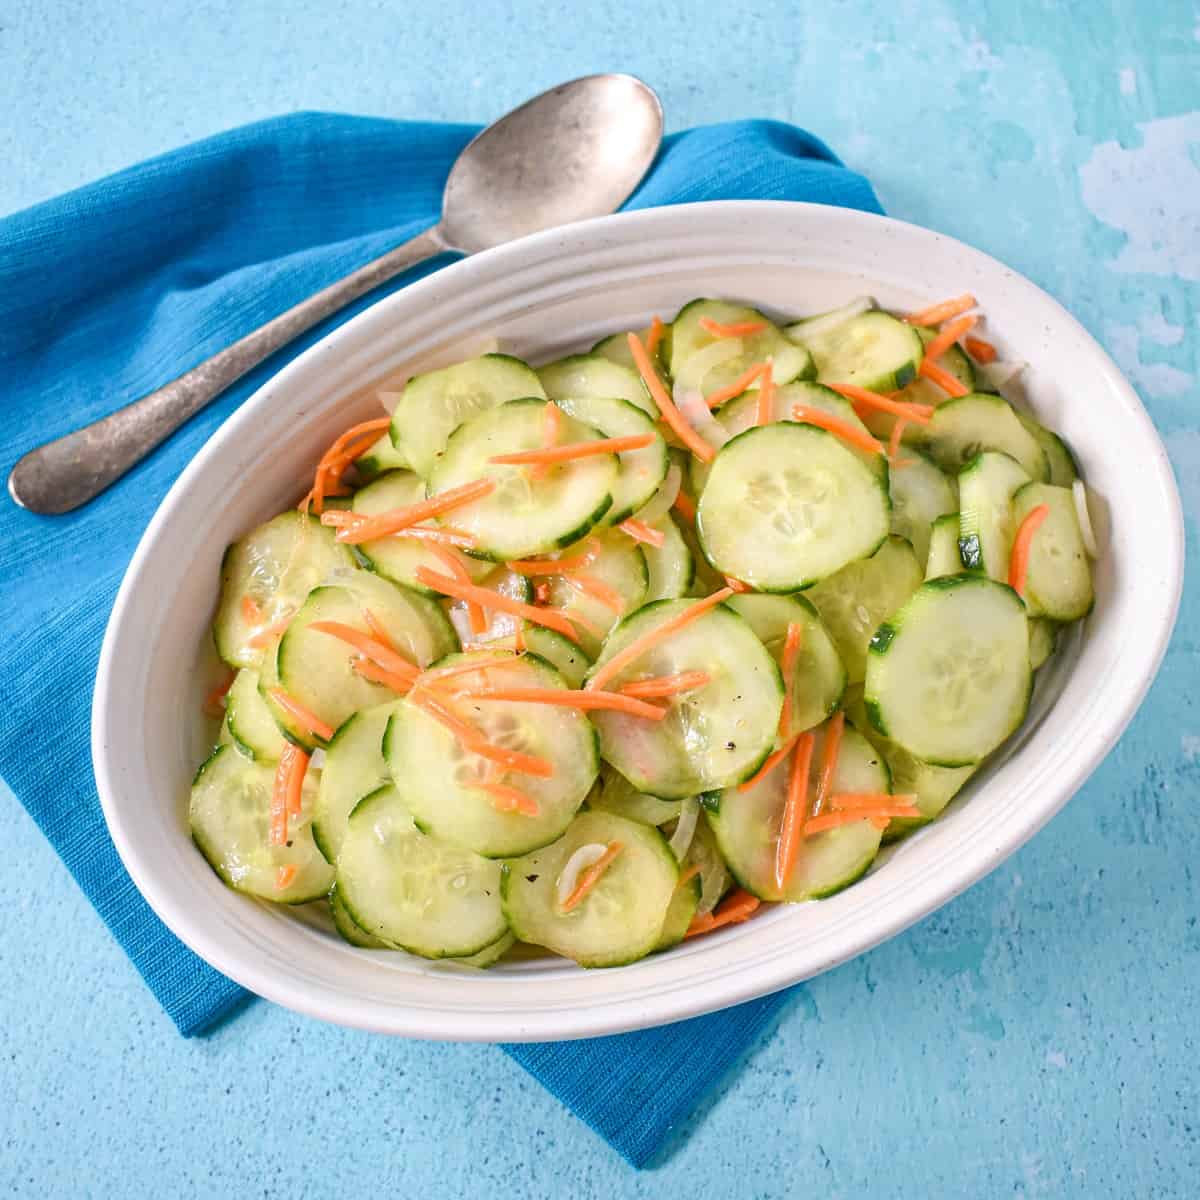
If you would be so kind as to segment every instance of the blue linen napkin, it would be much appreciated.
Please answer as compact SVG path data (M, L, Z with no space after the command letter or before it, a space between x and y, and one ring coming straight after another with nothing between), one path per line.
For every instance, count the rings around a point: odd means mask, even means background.
M191 145L0 221L0 376L4 382L0 467L6 474L21 453L158 387L275 314L433 223L448 168L475 128L304 113L262 122ZM179 1030L186 1036L204 1033L248 996L187 949L155 917L124 871L102 821L89 759L90 700L99 646L117 586L138 539L172 480L235 407L297 353L374 299L446 264L445 255L359 303L264 363L99 500L67 517L40 518L0 500L0 572L7 600L0 612L0 772L46 835ZM504 1047L505 1051L636 1166L649 1162L668 1132L739 1057L785 1000L778 994L713 1016L629 1035L568 1043ZM788 198L881 212L871 187L811 134L778 122L742 121L674 134L628 208L715 199Z

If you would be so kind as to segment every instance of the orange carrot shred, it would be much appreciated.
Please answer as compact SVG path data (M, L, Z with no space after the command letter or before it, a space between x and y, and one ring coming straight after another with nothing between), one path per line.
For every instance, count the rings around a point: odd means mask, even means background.
M836 773L845 723L845 712L840 710L828 722L823 743L820 773L812 810L813 817L821 814L832 787L833 780Z
M555 774L553 762L490 743L474 728L440 699L425 691L415 689L410 693L409 701L419 707L451 732L464 748L488 760L502 764L512 771L549 779Z
M529 816L538 816L540 811L536 801L525 792L513 786L486 780L478 785L481 789L488 793L495 808L501 812L515 812Z
M797 742L789 772L786 798L776 850L775 875L776 886L781 892L785 889L795 867L807 814L808 784L814 744L814 735L810 731L802 734Z
M519 601L476 585L464 584L449 576L443 575L423 567L418 567L415 574L419 582L446 595L465 600L474 600L493 610L503 611L555 630L577 643L578 635L568 619L560 614Z
M573 890L561 905L561 912L568 912L578 906L595 887L607 869L623 848L622 842L614 841L609 843L603 855L583 873Z
M610 585L592 575L576 571L566 572L565 577L569 583L578 587L580 591L596 600L611 611L619 615L624 612L625 603L619 592Z
M754 776L738 785L737 789L740 794L751 790L759 784L771 771L791 753L801 735L797 734L792 736L777 749L768 756Z
M900 417L894 422L888 444L888 454L889 464L894 468L902 465L899 456L903 435L908 423L906 418Z
M268 690L268 695L304 729L310 734L328 742L334 735L334 729L281 688L275 687Z
M751 592L753 589L748 585L726 574L723 578L726 585L736 594L743 594Z
M529 687L485 687L456 691L455 698L460 701L504 701L512 703L537 703L588 710L606 710L623 712L628 715L658 721L664 718L666 710L638 699L614 692L591 690L578 691L569 689Z
M864 793L840 793L831 796L829 806L833 812L855 812L868 817L905 818L919 818L922 814L915 804L916 794Z
M636 335L631 333L628 337L628 344L641 378L655 403L663 419L679 439L703 462L711 462L716 453L715 448L702 438L678 410L659 378L643 345Z
M557 615L563 619L578 625L599 639L606 637L609 629L601 626L577 611L564 607L550 606L548 603L541 608L543 612Z
M541 425L542 445L544 449L552 448L560 442L563 425L563 412L554 401L547 401L543 413ZM530 478L537 480L545 478L549 471L551 463L544 462L533 464L530 471Z
M505 564L507 568L515 573L529 577L565 574L569 571L586 567L595 560L595 554L590 551L567 558L541 560L535 559L510 561Z
M746 391L761 374L766 364L759 362L750 367L728 385L713 392L707 397L706 402L710 409L714 409Z
M640 520L631 517L626 519L616 527L636 541L658 548L662 547L665 543L665 533Z
M919 367L919 374L939 386L951 396L956 398L969 394L970 389L950 373L927 358L924 358Z
M242 596L240 604L241 615L248 623L257 624L262 620L263 613L260 604L247 592Z
M344 642L383 669L414 682L419 674L418 668L393 649L368 634L341 622L331 621L317 621L307 625L308 629L334 637Z
M491 493L497 487L494 479L480 479L448 490L424 501L366 518L362 522L340 529L336 536L338 540L350 544L358 544L397 533L430 518L474 502Z
M763 369L760 384L756 408L756 425L765 426L771 422L775 390L773 374L773 363L769 358Z
M650 678L622 685L619 690L620 694L644 699L665 698L705 686L711 682L711 675L703 671L686 671L675 675Z
M508 664L512 659L501 658L493 660L485 660L455 663L448 666L429 668L420 675L417 682L422 687L435 687L449 679L463 675L476 673L485 674L488 670ZM487 649L487 643L479 643L482 648Z
M733 892L711 913L694 919L685 934L685 939L710 932L725 925L744 922L761 906L760 899L740 888Z
M469 585L472 581L460 557L452 549L434 545L429 548L456 579ZM488 620L483 608L477 601L469 600L466 604L469 625L472 633L477 634L485 632L488 627Z
M288 805L287 801L288 771L285 761L281 757L275 772L270 802L268 844L272 846L284 846L288 839Z
M871 453L884 453L884 447L868 432L853 425L843 419L819 409L798 404L793 406L792 415L795 420L825 429L853 447Z
M646 349L648 354L654 354L660 345L665 332L665 325L659 317L656 315L652 317L651 324L646 337Z
M698 322L701 328L716 339L750 336L767 328L767 323L763 321L746 321L724 324L707 317L701 317Z
M289 626L294 614L288 613L260 630L247 639L247 646L257 649L267 645L283 634Z
M951 319L976 306L976 298L970 294L964 294L958 297L941 302L910 314L903 318L909 324L923 326L937 325Z
M302 789L310 759L308 754L290 742L281 753L280 765L286 764L287 775L286 794L286 808L289 817L300 815L302 804Z
M872 816L859 812L828 812L810 818L805 822L803 832L804 837L812 836L836 828L867 820L873 820Z
M368 680L386 687L400 695L406 694L414 685L410 677L387 670L364 658L354 658L351 663L352 669L355 673Z
M399 654L399 652L386 628L378 617L368 608L363 608L362 613L363 619L369 630L372 637L378 642L394 653Z
M681 516L690 523L694 524L696 517L696 508L694 500L685 492L680 491L677 495L672 507L681 514Z
M974 337L967 337L964 342L967 351L973 359L982 364L988 364L996 360L998 353L995 346L987 340Z
M379 434L390 427L390 417L385 416L357 424L340 435L321 457L316 467L313 486L299 506L302 511L307 511L310 507L319 515L323 513L324 499L340 486L342 473L358 458L362 456L378 438Z
M1049 514L1049 506L1041 504L1031 510L1021 522L1014 537L1010 558L1008 577L1008 585L1024 599L1029 560L1033 538L1041 525Z
M692 864L678 876L676 887L680 887L684 885L700 873L700 868L699 864Z
M298 873L298 868L296 864L286 864L277 867L275 881L275 889L281 891L286 890L294 881Z
M779 725L779 736L785 740L790 734L791 711L793 704L794 679L796 662L803 638L804 626L798 622L788 622L780 664L785 690Z
M849 384L830 383L830 388L859 405L887 412L920 424L928 424L935 406L911 402L898 401L891 397Z
M206 715L216 718L223 717L226 710L225 698L236 677L231 673L225 681L214 686L206 695L202 704L202 712Z
M944 325L939 332L925 347L925 357L931 360L937 360L965 334L975 326L979 319L977 315L969 314L960 317Z
M651 445L659 437L655 432L618 437L606 438L492 456L487 460L489 464L504 465L553 464L607 454L618 454L643 449Z

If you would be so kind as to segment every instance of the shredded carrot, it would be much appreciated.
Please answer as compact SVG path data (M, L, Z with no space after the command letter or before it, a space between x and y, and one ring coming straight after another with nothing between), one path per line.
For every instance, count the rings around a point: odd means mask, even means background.
M316 467L313 486L299 505L302 512L313 508L318 515L323 513L324 499L340 486L342 473L358 458L362 456L378 438L379 434L390 427L390 418L385 416L355 425L340 435L321 457Z
M798 622L789 622L781 657L780 668L785 690L778 731L781 739L786 739L790 734L791 711L793 704L793 684L796 662L803 639L804 627Z
M590 551L567 558L541 560L535 559L510 561L505 564L507 568L517 574L529 577L553 575L561 575L573 570L585 568L595 560L595 552Z
M696 509L695 502L687 493L680 491L677 495L672 507L681 514L681 516L690 523L694 524L696 517Z
M258 624L262 619L263 613L260 605L248 592L241 597L240 608L243 619L252 624Z
M491 493L497 487L494 479L480 479L448 490L426 500L370 517L357 524L343 528L336 535L339 541L351 544L358 544L405 530L430 518L474 502Z
M678 876L676 887L681 887L687 883L701 872L699 864L692 864Z
M710 932L725 925L744 922L761 906L761 900L740 888L728 896L712 913L694 919L684 936L688 938Z
M561 906L561 912L568 912L575 908L595 887L607 869L623 848L622 842L614 841L609 843L602 857L585 871L570 894Z
M976 298L970 294L964 294L958 297L941 302L910 314L903 318L908 324L924 326L936 325L951 319L976 306Z
M287 800L288 782L288 770L282 757L275 771L270 803L268 842L270 846L284 846L288 839L288 804Z
M516 630L514 634L514 645L517 652L521 654L525 653L527 647L526 643L525 622L522 620L518 621Z
M466 674L485 673L492 668L509 665L512 659L503 658L499 659L456 663L448 666L431 668L424 671L417 680L419 687L437 686L446 680ZM481 648L487 649L487 643L480 643Z
M724 324L707 317L701 317L698 322L701 328L713 337L717 339L750 336L767 328L767 323L763 321L746 321Z
M308 733L325 741L332 738L335 730L280 687L275 687L268 690L268 695Z
M891 397L849 384L830 383L830 388L859 405L887 412L920 424L929 424L935 406L911 402L898 401Z
M276 871L275 886L276 890L282 891L287 889L294 881L298 873L298 868L294 863L278 866Z
M626 606L623 599L617 590L594 576L573 570L565 575L569 583L578 587L581 591L618 615L622 614Z
M361 613L372 637L378 642L394 653L400 654L388 631L380 619L368 608L364 608Z
M351 667L355 673L368 680L386 687L400 695L407 694L414 685L413 681L408 676L389 671L366 659L356 657L352 660Z
M922 815L915 803L917 798L915 794L863 793L841 793L831 796L829 807L833 812L856 812L868 817L899 818L918 818Z
M884 454L884 448L870 433L853 425L843 419L819 409L798 404L793 406L792 415L795 420L822 428L838 437L843 441L857 449L872 453Z
M543 411L541 426L542 442L543 448L548 449L557 445L561 437L563 425L563 413L556 403L548 401ZM530 472L530 477L535 480L544 478L548 472L551 464L543 462L534 464Z
M474 535L449 525L440 527L416 526L404 529L388 536L398 539L424 541L466 549L474 548L478 543ZM332 510L323 514L322 523L338 529L346 528L355 529L371 518L364 514L341 510Z
M903 435L908 423L906 418L900 417L894 422L888 444L888 457L891 467L897 467L902 465L899 456Z
M731 399L740 395L748 389L764 370L765 364L760 362L755 364L750 367L728 385L713 392L707 397L706 402L710 409L714 409Z
M632 332L628 337L628 344L635 363L645 385L665 422L685 446L703 462L711 462L716 453L715 448L702 438L678 410L659 378L640 340Z
M768 358L763 370L757 399L756 412L756 425L763 426L771 423L775 389L773 374L773 362Z
M223 716L226 708L225 699L229 690L236 676L230 674L225 681L214 686L206 695L202 704L202 712L210 717L219 718Z
M579 612L564 606L551 606L547 604L540 609L546 613L554 614L581 627L594 636L601 640L607 636L610 628L602 627Z
M726 585L736 594L743 594L751 592L753 589L748 585L726 574L723 578Z
M472 581L459 555L453 550L433 544L430 549L456 579L469 585ZM469 625L472 633L479 634L487 631L488 619L482 606L477 601L471 600L466 602Z
M645 342L647 353L653 355L660 345L665 332L665 325L656 314L652 319Z
M925 347L925 357L930 360L937 360L964 335L976 325L979 319L977 315L969 314L958 318L944 325L939 332Z
M967 337L964 342L967 351L973 359L982 364L988 364L996 360L998 354L995 346L987 340L974 337Z
M655 628L636 638L601 666L585 685L588 690L599 690L629 665L649 650L673 634L684 628L727 599L734 593L731 588L726 587L695 603Z
M549 605L551 585L549 581L542 581L534 584L534 605L545 606Z
M588 457L610 454L618 454L643 449L651 445L659 437L655 432L601 439L492 456L487 460L489 464L507 465L548 464L572 461Z
M737 789L740 794L753 789L782 761L791 753L801 735L797 734L789 738L776 750L768 756L754 776L738 785Z
M1049 506L1042 504L1032 509L1021 522L1014 537L1010 558L1008 577L1008 585L1023 598L1026 586L1029 560L1033 538L1041 525L1049 514Z
M919 367L919 374L939 386L951 396L956 398L969 394L969 389L953 375L927 358L924 358Z
M631 517L626 519L616 527L636 541L658 548L662 547L665 543L665 533L640 520Z
M415 574L418 581L446 595L465 600L474 600L491 609L505 612L555 630L577 643L578 635L568 619L560 614L519 601L497 592L471 584L464 584L449 576L443 575L423 567L418 567Z
M257 632L247 639L247 646L257 649L266 646L284 633L290 624L294 614L288 613Z
M496 810L502 812L515 812L529 816L538 816L540 811L536 801L525 792L515 787L486 780L478 785L484 791L488 793Z
M619 690L620 694L644 699L665 698L705 686L711 682L711 675L703 671L686 671L675 675L650 678L622 685Z
M876 829L885 830L890 823L891 818L884 816L872 815L866 818Z
M290 742L283 750L280 760L281 767L286 765L287 776L286 793L286 805L288 816L299 816L302 804L302 790L310 759L308 754Z
M820 815L830 794L834 777L836 773L845 723L845 712L840 710L828 721L823 742L821 764L817 790L811 813L814 817Z
M331 621L317 621L307 625L308 629L334 637L342 641L383 669L408 680L410 684L416 680L420 672L415 665L387 645L368 634L341 622Z
M551 778L555 772L553 762L487 742L482 734L438 698L427 691L415 689L410 693L409 700L450 731L466 749L486 759L503 765L510 771L545 778Z
M809 775L815 738L811 732L802 733L797 742L789 772L786 798L776 850L775 875L776 886L781 892L785 889L795 867L807 814Z
M568 689L529 687L484 687L456 692L456 700L474 701L485 700L521 703L539 703L585 710L607 710L623 712L628 715L658 721L663 719L667 710L638 699L615 692L592 690L579 691Z
M828 812L810 818L804 823L803 836L808 837L839 827L852 824L866 820L874 820L873 816L868 815L861 812Z

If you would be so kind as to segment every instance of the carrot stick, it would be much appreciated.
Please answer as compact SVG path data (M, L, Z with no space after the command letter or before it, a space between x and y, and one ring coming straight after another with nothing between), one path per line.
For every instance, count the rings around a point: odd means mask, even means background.
M641 378L658 408L662 418L684 445L703 462L711 462L716 453L715 448L702 438L680 413L659 378L641 341L632 332L628 337L628 344Z
M797 734L791 737L776 750L768 756L754 776L738 785L737 789L739 793L750 791L755 787L782 761L791 753L801 735Z
M758 363L751 366L733 381L724 387L715 391L708 396L706 401L709 408L714 409L729 400L741 394L748 389L764 370L765 363Z
M763 321L746 321L724 324L707 317L701 317L698 322L701 328L716 339L749 336L767 328L767 323Z
M340 484L341 476L349 465L368 450L382 432L390 427L390 418L385 416L354 425L337 438L321 457L315 470L313 487L298 507L305 512L311 505L318 514L322 514L324 498ZM362 442L361 446L352 446L357 442Z
M327 741L332 738L335 730L281 688L275 687L268 690L268 695L304 729L310 734Z
M474 548L478 543L474 535L452 526L433 527L425 526L414 526L397 532L388 536L398 539L425 541L467 549ZM321 523L334 528L356 528L371 519L367 515L346 510L332 510L323 514Z
M677 495L672 507L679 512L682 517L690 523L694 524L696 517L696 508L694 500L685 492L680 491Z
M607 454L617 454L643 449L651 445L659 437L655 432L635 435L598 439L586 442L574 443L492 456L487 460L489 464L506 465L553 464Z
M808 819L804 825L803 834L806 838L832 829L866 820L874 820L874 816L858 812L828 812Z
M625 602L618 591L603 581L589 574L575 571L565 573L565 577L569 583L577 586L581 591L618 615L624 612Z
M548 401L543 411L541 426L543 448L550 448L556 446L560 440L563 426L563 413L556 403ZM544 478L549 470L550 463L540 463L533 466L530 472L530 477L534 480Z
M423 567L418 567L415 573L418 581L446 595L465 600L474 600L491 609L506 612L560 632L574 642L578 642L578 635L568 619L560 614L519 601L476 585L463 584L449 576L443 575Z
M665 325L656 314L652 319L646 340L646 347L647 353L653 355L660 345L665 332Z
M415 683L408 676L389 671L368 660L360 658L354 658L351 667L355 673L368 680L386 687L400 695L406 695Z
M777 888L781 891L785 889L795 867L807 815L808 783L814 744L814 735L810 731L802 734L798 740L789 772L787 792L776 851L775 880Z
M812 810L813 817L820 815L831 791L833 780L836 772L845 722L845 712L840 710L829 721L823 743L821 765L817 791Z
M553 762L487 742L481 733L470 725L439 699L427 691L415 689L409 694L409 701L419 707L451 732L464 748L488 760L499 763L514 772L549 778L555 774Z
M700 873L700 868L699 864L692 864L678 876L676 887L678 888L683 886Z
M903 318L908 324L925 326L936 325L948 320L976 306L976 298L970 294L964 294L958 297L941 302L910 314Z
M491 493L497 487L494 479L480 479L448 490L429 499L370 517L358 524L341 529L336 536L339 541L351 544L357 544L397 533L430 518L471 503Z
M775 391L772 362L769 358L763 369L761 379L756 408L756 424L760 426L770 424Z
M286 767L287 778L286 789L286 806L288 817L299 816L301 809L303 784L309 764L309 755L292 743L288 743L281 754L280 765Z
M448 679L466 674L483 673L495 667L508 665L511 659L501 659L488 661L461 662L447 666L427 669L418 677L417 684L423 687L437 686ZM487 643L481 643L482 648L487 649Z
M640 520L631 517L626 519L616 527L636 541L659 548L665 544L665 533Z
M728 896L712 913L694 919L685 934L685 939L707 933L728 924L745 922L762 904L758 898L739 888Z
M464 583L470 584L472 581L464 565L458 555L452 550L435 544L429 548L455 578ZM471 633L480 634L488 629L488 619L481 605L475 601L467 601L466 606Z
M241 614L244 620L251 624L258 624L262 619L263 614L260 604L247 592L241 597L240 608Z
M295 614L288 613L257 632L247 639L247 646L257 649L267 645L285 632Z
M687 671L675 675L650 678L622 685L619 690L620 694L643 699L665 698L705 686L711 682L711 675L703 671Z
M478 785L484 791L488 793L496 810L502 812L515 812L530 816L538 816L540 811L536 801L521 789L493 781L486 780Z
M849 384L830 383L828 387L858 404L881 411L888 412L920 424L928 424L935 406L909 402L898 401L891 397Z
M298 868L294 863L278 866L276 871L275 886L276 890L282 891L287 889L294 881L298 873Z
M753 589L748 585L726 574L723 578L727 587L737 594L743 594L751 592Z
M566 558L538 560L515 560L505 563L506 567L515 573L530 577L549 575L562 575L569 571L586 567L595 560L595 552L589 552Z
M275 771L269 810L269 822L268 845L273 846L284 846L288 839L288 769L282 757Z
M792 413L793 419L825 429L853 447L871 453L884 454L884 447L869 433L830 413L812 407L797 404L793 406Z
M317 621L310 624L307 628L339 639L385 670L414 682L419 674L418 668L393 649L369 635L342 622L330 621Z
M541 607L540 611L555 615L580 626L597 638L602 640L609 631L586 617L581 613L564 606L551 606L547 603Z
M919 818L922 814L915 804L916 794L862 793L843 793L832 796L830 800L830 810L837 812L855 812L868 817L905 818Z
M1009 586L1023 598L1027 580L1027 573L1033 538L1041 525L1049 514L1049 506L1042 504L1032 509L1021 522L1014 537L1010 558L1008 581Z
M969 389L954 376L927 358L924 358L919 367L919 374L939 386L951 396L956 398L969 394Z
M726 587L695 603L654 629L647 632L627 645L599 668L586 685L587 690L599 690L639 657L671 635L692 623L733 594L733 589Z
M789 622L787 628L780 666L785 690L779 725L779 736L785 740L790 734L791 711L793 702L793 683L796 662L803 638L804 628L799 622Z
M553 688L483 687L455 692L455 699L470 701L488 700L521 703L537 703L588 710L607 710L624 712L628 715L658 721L665 717L665 709L619 693L593 690L581 691Z
M399 652L386 628L378 617L369 608L363 608L362 613L363 619L369 630L372 637L378 642L394 653L399 654Z
M888 444L888 455L889 463L893 468L902 465L899 456L903 435L908 423L906 418L900 417L894 422Z
M225 698L235 678L231 673L225 681L214 686L206 695L202 704L202 712L210 717L219 718L224 716L226 709Z
M969 314L947 323L940 331L925 347L925 357L931 360L937 360L965 334L973 328L978 322L978 316Z
M607 869L623 848L622 842L614 841L609 843L603 856L585 871L572 891L561 906L561 912L568 912L575 908L595 887Z
M964 342L967 351L974 360L982 364L987 364L995 361L998 355L995 346L987 340L973 337L967 337Z

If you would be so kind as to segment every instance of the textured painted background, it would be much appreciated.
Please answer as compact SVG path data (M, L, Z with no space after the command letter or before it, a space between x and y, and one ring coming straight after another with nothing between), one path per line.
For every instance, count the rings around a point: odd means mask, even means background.
M1063 814L1000 871L906 935L810 985L725 1088L682 1129L655 1170L637 1176L501 1055L486 1048L404 1043L328 1028L260 1003L207 1041L179 1040L19 806L0 793L6 864L0 958L0 1187L15 1195L368 1195L386 1186L423 1195L774 1197L1196 1196L1200 1157L1200 927L1198 913L1200 718L1194 707L1200 599L1191 585L1168 660L1145 708L1117 750ZM684 9L660 0L589 6L516 0L485 14L459 0L419 8L376 0L124 0L5 0L0 14L0 213L16 209L181 142L259 117L305 107L418 118L484 120L559 79L598 70L630 69L661 90L671 128L736 116L774 116L809 126L873 179L890 213L958 235L1025 272L1071 308L1112 352L1143 395L1168 444L1184 492L1192 554L1200 531L1200 9L1193 2L825 0L752 0Z

